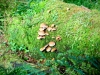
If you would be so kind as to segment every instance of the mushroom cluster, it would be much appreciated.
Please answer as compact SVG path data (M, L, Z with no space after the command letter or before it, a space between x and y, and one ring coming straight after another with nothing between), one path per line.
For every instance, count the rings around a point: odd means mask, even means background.
M43 22L40 26L38 33L37 39L41 39L40 40L45 38L46 35L50 35L46 32L46 29L49 27L44 23Z
M46 35L50 35L49 34L48 32L52 31L56 31L57 29L58 28L54 25L56 24L52 24L49 26L44 23L40 24L40 29L39 27L38 35L37 39L41 39L40 40L45 38ZM44 52L43 51L49 52L53 52L57 51L57 48L53 47L57 44L53 41L50 42L46 45L44 47L40 48L40 51ZM60 41L61 39L61 37L59 36L55 36L57 37L51 37L54 38L56 41Z
M56 44L56 43L52 41L50 42L46 45L44 47L40 48L40 51L53 52L54 52L58 49L54 47Z
M46 31L56 31L56 29L55 24L50 25L52 26L48 26L44 23L41 23L43 24L40 24L40 27L38 33L37 39L42 40L40 39L45 39L45 36L50 34Z
M56 31L56 29L55 24L50 24L52 25L48 27L47 30L50 31Z

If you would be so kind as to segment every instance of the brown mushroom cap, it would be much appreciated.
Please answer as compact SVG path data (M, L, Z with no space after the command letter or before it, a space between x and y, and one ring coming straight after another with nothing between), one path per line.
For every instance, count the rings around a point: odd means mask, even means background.
M40 24L40 28L42 28L46 29L48 27L45 23L41 23L43 24Z
M48 44L44 46L45 50L48 46Z
M45 49L43 46L41 49L40 47L40 51L44 51Z
M39 49L41 50L39 51L44 51L48 46L48 44L43 47Z
M54 45L55 47L55 42L51 41L50 43L49 41L49 46L53 47Z
M51 51L51 47L48 46L46 49L47 52L50 52Z
M44 31L46 29L42 28L39 28L39 31Z
M52 48L51 52L53 52L57 50L57 48Z
M39 31L38 34L43 36L44 34L45 36L45 32L43 31Z

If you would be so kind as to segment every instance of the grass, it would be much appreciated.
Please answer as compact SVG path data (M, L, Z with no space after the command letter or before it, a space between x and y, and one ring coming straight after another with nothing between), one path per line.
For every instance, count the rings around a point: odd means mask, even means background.
M66 47L68 47L73 50L74 49L79 51L77 52L81 52L86 55L95 55L90 53L92 52L87 52L92 50L90 49L94 49L91 51L99 50L98 46L100 41L99 40L98 36L99 34L99 30L94 28L96 27L95 22L92 23L92 22L95 16L95 13L92 13L92 11L86 10L83 9L85 8L81 8L75 5L64 4L63 2L55 5L55 4L51 3L52 5L53 6L48 5L49 8L46 7L45 11L44 9L44 12L34 15L34 17L31 17L31 21L25 18L25 20L22 20L17 17L13 18L11 25L8 26L11 26L7 28L9 28L8 31L10 37L9 39L12 46L16 44L17 45L15 49L18 50L17 47L22 46L28 47L29 51L33 53L31 54L35 57L37 54L41 56L41 52L38 50L50 41L52 41L52 40L56 42L56 40L55 40L50 37L55 36L60 35L62 39L60 42L57 42L56 46L59 52L66 52ZM46 39L39 41L41 40L37 40L37 33L39 29L39 26L42 22L47 23L49 25L51 25L53 23L58 26L58 27L57 31L53 32L50 33L50 36L49 35ZM44 55L44 57L48 58L47 56L53 57L56 56L55 53L42 53ZM51 12L52 13L48 13L47 10L50 10ZM29 27L27 26L31 24L32 24L32 27ZM97 34L93 34L94 31L98 33ZM68 10L67 12L67 8L70 8L69 12ZM96 44L93 43L97 40ZM20 16L23 18L24 16ZM91 39L89 38L91 35ZM30 17L28 16L26 16L26 17ZM86 43L83 42L86 41ZM93 48L92 46L92 45L94 46ZM97 49L94 48L95 46L96 48ZM85 52L82 51L86 50L85 51ZM61 7L58 6L63 6ZM61 8L63 7L64 7L65 8ZM29 24L26 23L28 22ZM56 3L56 1L54 2ZM96 12L95 10L94 12ZM92 17L93 15L94 17ZM97 43L98 41L98 45ZM99 12L98 13L99 15ZM32 22L33 21L35 22ZM99 25L99 22L98 23ZM91 54L88 54L89 53Z
M100 11L100 4L99 6L100 2L99 0L64 0L64 2L71 3L73 3L80 6L84 6L90 9L96 9Z
M54 73L53 70L56 71L56 74L60 74L57 69L57 66L60 65L60 67L64 66L67 68L66 71L65 75L66 75L66 73L74 75L75 74L81 75L86 74L91 75L91 72L94 73L98 70L97 69L91 66L94 65L95 67L97 63L95 62L91 59L90 60L87 58L98 57L99 59L100 54L100 50L99 45L100 47L100 41L99 36L100 38L100 28L99 24L100 24L99 20L100 18L99 16L100 12L97 10L92 10L82 7L80 7L74 4L70 4L57 0L49 0L51 1L46 1L38 2L36 5L33 0L33 2L29 2L27 6L27 3L26 6L20 6L24 4L22 3L21 2L16 8L17 9L12 11L10 15L6 17L7 23L8 24L6 34L6 38L8 41L9 46L10 44L10 49L16 53L18 51L24 51L25 53L29 53L30 56L37 59L39 61L45 59L46 59L44 66L46 66L50 67L51 75ZM50 35L45 37L47 38L42 40L37 40L38 33L39 27L41 23L45 23L49 25L54 24L58 27L57 30L58 31L50 32L49 31ZM53 53L47 52L49 53L44 52L40 52L40 48L47 44L47 43L51 41L55 41L56 43L56 47L58 51ZM53 36L55 37L57 36L60 35L62 39L60 42L59 40L59 42L54 39L50 38ZM20 10L22 9L19 9L24 7L28 9L26 10ZM56 60L52 61L50 61L54 58ZM9 58L11 56L4 56ZM81 58L83 59L79 59L79 55ZM99 61L97 58L96 61ZM17 57L15 56L11 55L14 57ZM14 59L10 59L15 61ZM90 71L89 73L86 71ZM21 7L19 8L17 8L17 7ZM29 8L26 7L28 6ZM1 60L2 62L2 57ZM80 61L82 62L77 62ZM84 67L87 66L86 68Z

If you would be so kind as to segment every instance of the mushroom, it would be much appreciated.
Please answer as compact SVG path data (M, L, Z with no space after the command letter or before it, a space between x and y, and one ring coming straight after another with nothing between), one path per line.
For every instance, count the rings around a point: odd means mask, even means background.
M57 50L57 48L52 48L51 52L53 52Z
M36 38L40 40L41 38L41 36L39 36Z
M40 40L45 38L45 36L40 36L40 35L36 38Z
M60 41L61 39L60 35L59 37L58 35L56 38L57 41Z
M52 31L56 31L56 28L52 28Z
M45 47L40 48L40 51L44 51L45 49Z
M39 31L38 33L39 35L44 36L45 34L45 32L43 31Z
M44 46L45 50L48 46L48 44Z
M40 28L48 29L47 28L49 27L44 23L43 22L40 26Z
M45 40L45 36L41 36L43 40L44 38Z
M49 46L53 47L54 45L55 47L55 42L51 41L50 43L49 41Z
M39 51L44 51L48 46L48 44L43 47L39 49L41 50Z
M52 28L55 27L55 24L52 24L51 26Z
M50 52L51 51L51 47L48 46L46 49L47 52Z
M50 31L53 29L50 27L48 27L47 30Z
M44 31L46 29L42 28L39 28L39 31Z

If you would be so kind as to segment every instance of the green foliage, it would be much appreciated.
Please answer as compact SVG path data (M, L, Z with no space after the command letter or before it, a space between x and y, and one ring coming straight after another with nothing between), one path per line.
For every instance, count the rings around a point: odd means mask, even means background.
M79 54L83 53L83 50L85 55L92 55L90 56L94 55L92 56L96 55L94 53L99 51L100 50L99 47L100 42L99 37L100 34L98 33L94 33L95 29L93 29L99 25L95 25L95 21L93 25L91 22L91 20L93 16L92 12L90 15L90 13L86 13L78 12L77 14L73 15L69 21L68 20L66 27L67 25L66 30L66 34L67 38L70 42L71 44L71 48L74 49L73 51L75 52L76 49L76 51L81 52ZM96 28L96 32L99 32L98 28L97 30Z
M28 1L29 0L26 1L21 3L17 1L16 0L17 6L14 14L16 15L17 14L22 15L26 16L25 15L29 14L31 15L30 16L41 12L42 11L43 11L45 4L46 0L45 1L41 0L30 0ZM28 16L29 16L29 15L28 15Z
M68 74L81 75L93 75L91 74L98 75L100 72L100 66L99 62L100 64L99 58L86 56L83 57L79 56L76 57L74 56L62 53L58 53L60 54L56 57L58 58L54 60L53 61L49 60L46 61L44 65L38 64L39 67L42 66L44 66L41 68L45 68L43 67L46 66L49 68L45 70L41 70L43 69L37 67L38 68L31 66L33 65L31 65L24 63L20 65L21 64L15 63L14 62L15 66L14 67L9 69L5 69L2 67L0 67L0 73L3 75L48 75L46 74L51 75L59 75L63 74L64 75ZM65 71L62 71L62 69L65 69ZM61 69L62 65L64 68Z
M92 75L90 74L92 71L91 72L89 70L92 70L92 66L91 65L95 65L96 68L96 65L98 65L98 73L99 73L99 67L100 67L100 65L98 64L99 62L97 62L98 59L95 58L92 58L87 56L86 57L80 57L79 55L78 57L72 56L70 54L69 56L66 56L66 57L64 56L61 60L59 60L60 62L56 62L59 63L60 65L63 65L66 66L67 69L69 68L69 69L73 69L74 72L80 75L87 75L88 74L88 75ZM96 74L97 73L97 71L94 70L94 73ZM91 64L91 63L94 63L94 64ZM69 70L69 73L70 73L70 70ZM62 62L62 64L60 62ZM85 66L87 67L85 68ZM68 72L68 69L67 72ZM66 57L68 57L66 58ZM90 61L91 60L91 62ZM96 60L94 61L94 60ZM97 63L96 62L97 62ZM90 65L91 64L91 65ZM90 73L89 72L90 72Z
M45 75L45 73L38 69L31 66L27 64L22 64L24 65L19 67L13 68L15 69L11 71L8 75Z
M50 67L49 70L46 71L52 75L59 75L60 73L57 66L62 67L63 65L66 69L65 75L67 74L76 75L74 74L83 75L90 75L97 72L98 74L99 68L98 60L99 59L95 58L100 56L100 41L99 37L100 33L100 21L99 23L100 17L99 18L100 14L98 11L89 11L75 5L71 4L72 5L64 3L58 0L43 1L33 1L29 0L31 1L26 1L26 3L23 2L18 4L11 18L11 20L12 21L8 22L7 35L8 40L11 50L16 51L21 51L29 52L31 57L33 57L37 59L47 59L46 63L43 65ZM43 23L43 22L49 24L47 25L56 24L54 25L58 26L57 31L53 32L50 33L50 36L46 36L46 39L41 40L37 40L38 32L40 24ZM58 51L53 53L47 52L49 53L44 52L40 52L40 48L47 44L47 43L51 41L55 41L56 42L56 46ZM17 69L12 71L11 74L18 73L27 74L27 72L24 66L24 71L23 68L17 68ZM52 36L56 37L57 36L60 35L62 39L61 41L56 41L56 40L51 38ZM37 69L35 69L31 71L33 72L36 71L36 72L32 74L37 74L41 72ZM55 58L55 61L51 61L52 58ZM42 74L45 75L45 73L41 71ZM67 8L70 8L70 10L67 10ZM50 12L47 11L49 10Z
M100 70L100 66L99 62L100 64L99 58L95 57L83 56L85 57L81 56L75 56L64 53L59 53L57 57L54 61L48 60L46 61L44 65L50 67L49 70L49 74L52 75L59 75L63 74L64 75L68 74L77 75L93 75L91 74L98 75L100 72L99 73ZM64 69L65 69L65 71L61 70ZM62 67L64 68L61 68Z
M38 1L31 0L29 1L27 1L25 5L25 3L21 3L17 2L20 4L18 4L16 9L14 15L19 16L17 15L22 15L18 17L20 17L20 21L19 18L15 18L13 23L12 24L10 31L8 31L11 35L9 36L11 36L9 45L10 44L11 45L11 49L14 51L19 50L23 50L27 52L28 52L28 49L25 48L28 47L29 43L32 44L34 38L32 38L32 37L34 33L33 34L34 30L33 31L32 26L36 25L38 22L37 20L36 23L33 23L32 20L33 16L38 13L42 12L46 3L46 1L40 1L36 0ZM23 39L21 38L25 38L19 42L20 41L17 42L18 39ZM22 22L23 19L23 25L20 25L21 22ZM16 25L17 25L18 28L20 29L16 29L16 26L13 26ZM15 41L16 40L15 44L13 41ZM32 28L33 32L31 30ZM30 31L31 32L28 31L29 29ZM19 35L18 36L18 37L15 36ZM21 29L21 34L20 32ZM17 24L19 24L18 26ZM28 37L29 36L31 37Z
M14 2L14 0L0 0L0 30L5 30L6 28L4 27L4 25L6 26L8 24L6 24L6 18L8 15L10 11L12 11L14 6L15 7L15 4L11 3ZM12 10L9 10L9 12L5 12L8 11L8 9L12 9ZM12 4L13 4L13 5ZM13 7L12 7L13 6Z
M99 0L63 0L68 3L72 3L76 4L80 6L82 5L89 8L90 9L96 9L100 10L100 4Z
M68 12L64 12L66 8L65 8L62 10L61 11L58 5L54 6L56 7L56 9L52 8L53 6L52 7L44 1L43 0L43 5L46 4L44 7L46 8L43 12L37 13L35 15L31 16L33 13L34 12L28 12L28 9L27 11L28 13L25 12L24 15L20 16L20 15L16 17L13 17L12 22L9 24L8 29L8 34L9 38L8 39L11 46L11 49L15 51L22 50L27 51L25 52L30 52L32 56L36 57L34 58L39 58L39 57L44 58L51 58L56 57L55 53L49 53L49 54L44 52L40 52L39 49L45 45L50 41L55 41L55 39L53 39L50 37L60 35L62 38L63 39L59 42L57 42L56 46L59 52L67 52L76 56L81 55L99 56L99 52L100 50L99 46L100 42L99 35L99 21L100 17L97 18L96 15L99 16L99 12L93 11L94 12L81 11L77 11L77 13L74 12L75 9L78 9L77 5ZM50 36L47 36L46 39L42 40L37 40L37 35L38 37L37 31L38 33L39 25L43 22L48 23L49 25L53 23L57 25L58 27L57 31L53 32L55 33L50 33ZM51 8L51 13L47 13L47 10ZM75 14L72 14L70 18L69 17L72 12ZM68 7L67 6L66 3L64 6ZM71 5L70 8L74 6L72 5ZM69 18L70 19L65 19L65 18ZM47 9L46 7L48 6L48 8ZM53 3L52 1L51 4ZM93 19L96 18L98 19ZM97 53L96 55L94 54ZM58 54L57 52L56 54ZM38 57L37 56L38 53ZM55 2L56 4L56 1ZM42 56L44 57L41 57Z
M7 72L5 68L1 66L0 67L0 75L7 75Z
M0 29L3 29L3 21L4 19L3 19L4 17L3 16L4 11L3 8L1 8L2 5L0 4L0 10L1 12L0 12ZM2 10L2 11L1 10Z
M46 73L42 71L41 70L31 66L28 64L23 64L23 65L18 67L14 67L14 69L8 69L10 68L6 69L4 67L0 67L0 74L3 75L46 75Z

